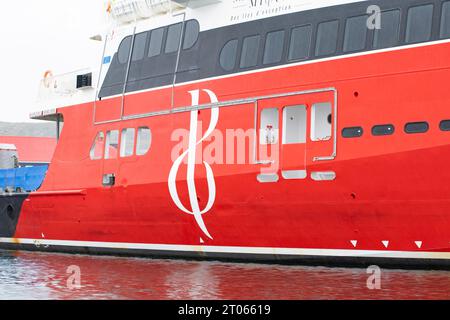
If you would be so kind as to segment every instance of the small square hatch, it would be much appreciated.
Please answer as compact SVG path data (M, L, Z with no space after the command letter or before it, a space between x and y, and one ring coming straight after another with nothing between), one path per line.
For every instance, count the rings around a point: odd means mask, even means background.
M92 73L86 73L88 74L77 75L77 82L76 87L77 89L81 89L92 88Z

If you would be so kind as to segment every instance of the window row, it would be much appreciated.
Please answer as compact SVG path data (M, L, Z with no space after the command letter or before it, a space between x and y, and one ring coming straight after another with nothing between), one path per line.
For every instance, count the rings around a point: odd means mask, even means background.
M146 155L150 149L152 141L152 135L151 130L147 127L141 127L137 129L131 128L123 129L120 134L120 130L111 130L106 133L106 138L104 132L99 132L96 137L90 151L90 156L91 160L110 159L117 159L119 156L123 158L130 157L134 155L141 156Z
M198 40L200 27L198 21L194 20L190 20L185 23L183 29L183 23L178 23L170 26L136 34L133 41L133 37L131 36L126 37L121 43L118 50L118 60L120 64L127 64L131 54L133 62L141 60L145 58L150 58L158 56L164 52L167 54L177 52L180 46L181 37L184 28L184 34L182 46L182 50L187 50L193 47ZM129 51L133 43L133 48L132 52Z
M340 22L339 19L318 23L315 40L315 47L311 50L313 43L313 26L309 24L295 27L289 30L277 30L267 33L265 37L259 34L244 37L240 51L239 68L243 69L258 66L260 50L264 50L262 60L263 65L276 64L282 62L286 49L287 61L289 62L307 59L312 55L316 57L322 57L332 55L338 51ZM410 7L407 11L405 19L401 18L402 13L400 9L394 9L381 12L380 28L374 30L372 44L368 43L369 30L368 26L369 16L364 14L347 18L345 22L342 49L344 53L358 52L358 51L393 47L400 44L400 33L402 20L406 22L405 44L409 44L430 41L432 37L433 19L435 7L433 3ZM235 69L238 60L239 40L233 39L226 43L221 52L219 61L221 68L228 72ZM444 1L442 5L440 17L440 39L450 38L450 1Z
M307 142L307 105L297 105L293 106L284 107L282 111L282 145L297 144L303 144ZM310 139L315 142L320 141L329 141L332 137L332 104L327 102L322 103L317 103L312 106L311 115ZM267 108L261 111L260 132L260 145L271 145L279 143L280 110L277 108Z
M430 127L427 122L413 122L407 123L404 127L404 132L408 134L415 134L424 133L428 132ZM377 125L372 128L372 136L384 136L391 135L395 133L395 129L394 125L389 124L387 125ZM342 129L342 136L345 138L355 138L362 137L364 133L363 127L350 127ZM450 120L445 120L440 123L439 127L441 131L450 131Z

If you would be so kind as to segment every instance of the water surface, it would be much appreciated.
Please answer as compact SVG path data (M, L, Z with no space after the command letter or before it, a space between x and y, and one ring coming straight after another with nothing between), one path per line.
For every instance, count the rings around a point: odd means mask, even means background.
M367 285L368 274L366 269L355 269L226 263L159 260L37 253L27 252L9 252L0 250L0 299L188 299L363 299L450 299L450 271L421 271L381 270L381 290L368 290ZM81 288L69 288L67 282L71 275L67 273L69 266L76 266L81 272Z

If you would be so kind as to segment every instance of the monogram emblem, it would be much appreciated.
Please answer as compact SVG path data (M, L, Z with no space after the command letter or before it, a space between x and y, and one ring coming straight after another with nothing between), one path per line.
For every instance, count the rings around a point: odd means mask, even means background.
M187 150L178 158L174 162L170 172L168 182L170 194L176 206L182 211L187 214L193 215L199 227L208 238L213 239L204 222L203 215L210 211L215 202L216 196L216 187L214 175L212 168L207 162L203 161L206 171L207 182L209 193L208 201L206 207L202 210L199 203L195 181L195 170L197 147L211 135L216 127L219 119L219 108L211 108L211 119L208 129L200 140L197 142L198 128L198 110L191 110L190 119L189 145ZM187 156L187 181L191 210L188 210L181 202L176 185L177 174L181 165ZM211 90L200 90L190 91L192 99L192 106L199 105L201 91L205 92L209 97L211 103L218 103L217 97Z

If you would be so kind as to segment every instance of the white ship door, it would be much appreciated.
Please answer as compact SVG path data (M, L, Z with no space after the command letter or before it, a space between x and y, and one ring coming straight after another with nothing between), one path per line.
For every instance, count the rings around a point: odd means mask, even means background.
M257 152L257 163L263 165L262 174L257 178L262 182L277 182L281 179L286 180L305 180L310 174L311 168L318 164L334 160L336 153L336 125L337 109L335 105L335 91L330 89L323 90L260 100L257 103L257 127L258 131Z

